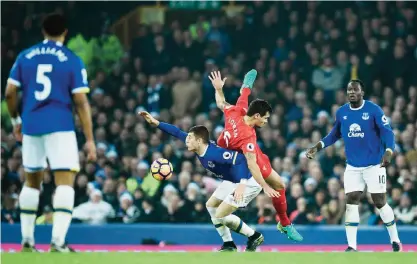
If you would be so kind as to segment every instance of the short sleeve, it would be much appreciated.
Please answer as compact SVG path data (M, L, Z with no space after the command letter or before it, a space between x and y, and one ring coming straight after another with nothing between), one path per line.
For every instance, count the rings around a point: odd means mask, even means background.
M71 91L73 94L76 93L88 93L90 90L88 86L88 81L87 72L85 68L84 64L80 58L78 57L77 56L75 60L74 58L74 62L71 66L72 81L71 86Z
M9 77L7 82L18 87L21 87L22 79L21 59L21 55L19 55L14 64L10 72Z

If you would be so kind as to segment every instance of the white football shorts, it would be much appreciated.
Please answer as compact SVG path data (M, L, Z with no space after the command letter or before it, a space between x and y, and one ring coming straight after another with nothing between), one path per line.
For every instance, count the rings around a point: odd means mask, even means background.
M63 132L56 132L39 136L23 135L22 148L22 153L23 165L26 172L34 172L46 169L48 159L49 165L51 170L65 170L78 172L80 168L78 152L78 147L75 132L73 131L67 131Z
M221 200L230 205L237 208L246 207L262 190L262 189L252 176L247 182L245 190L242 201L238 204L234 199L233 194L235 189L238 184L237 183L233 183L229 181L223 181L214 192L213 196L218 199Z
M366 185L368 193L386 193L386 168L381 168L380 165L375 165L367 167L354 167L350 165L347 165L344 175L344 185L345 193L349 193L357 191L364 191Z

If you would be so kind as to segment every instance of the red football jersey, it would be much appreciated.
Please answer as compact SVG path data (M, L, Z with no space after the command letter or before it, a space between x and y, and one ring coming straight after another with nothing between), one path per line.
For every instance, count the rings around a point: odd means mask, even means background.
M217 140L217 144L221 147L232 150L240 151L244 153L251 152L256 154L257 142L256 132L254 128L249 126L244 123L244 117L247 110L241 107L237 106L229 105L224 108L225 122L225 127L223 131Z

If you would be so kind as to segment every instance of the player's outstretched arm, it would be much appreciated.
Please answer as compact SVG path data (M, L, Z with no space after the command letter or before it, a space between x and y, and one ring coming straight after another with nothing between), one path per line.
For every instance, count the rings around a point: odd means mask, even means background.
M5 97L7 105L8 111L11 117L11 121L13 126L14 134L16 138L17 142L22 140L21 127L22 120L21 119L18 112L18 86L9 82L8 82L5 93Z
M227 103L222 89L227 78L222 79L220 71L214 71L213 73L212 71L209 77L209 78L212 83L212 84L215 89L215 98L217 107L222 111L224 110L224 107L229 105L231 104Z
M92 161L96 160L96 152L94 139L93 132L92 118L91 113L91 108L89 103L87 97L86 93L74 93L73 96L74 101L76 110L81 122L82 127L84 135L86 139L86 143L88 151L88 159Z
M167 123L161 122L153 117L151 114L145 111L139 112L139 116L140 115L145 118L146 122L160 129L164 132L169 134L185 142L186 136L187 138L187 133L172 125Z
M312 148L307 149L306 156L307 158L312 159L314 158L316 153L322 149L331 145L341 138L340 126L340 122L337 116L338 116L336 112L336 120L334 125L332 129L329 134L320 141L315 144Z

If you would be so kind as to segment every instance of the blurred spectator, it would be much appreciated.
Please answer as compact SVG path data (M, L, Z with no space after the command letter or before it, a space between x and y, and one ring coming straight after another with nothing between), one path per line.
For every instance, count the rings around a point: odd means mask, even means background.
M409 224L413 224L416 220L417 222L417 206L413 206L410 199L409 195L405 194L403 194L401 198L400 204L394 210L394 212L398 220L397 221L398 224L406 225Z
M119 211L116 216L122 223L126 223L128 224L137 222L140 215L140 212L138 208L134 205L133 204L133 200L132 196L128 193L123 193L120 197L120 207Z
M19 221L19 212L17 206L18 199L18 195L16 194L12 194L5 197L1 211L1 222L6 223L12 224L20 222Z
M323 60L323 65L319 68L315 69L312 76L312 82L316 89L323 89L324 91L325 99L331 100L335 95L335 91L342 88L343 74L338 68L334 67L332 60L329 56Z
M187 113L195 113L200 104L202 99L201 90L197 83L193 80L189 80L189 70L185 68L181 68L179 74L178 82L177 80L172 88L173 98L173 106L171 110L173 115L177 118L182 117Z
M110 204L102 200L102 194L100 190L92 190L90 196L90 201L83 203L73 209L73 218L80 220L85 223L92 224L102 224L106 223L108 218L114 218L115 214L114 210Z

